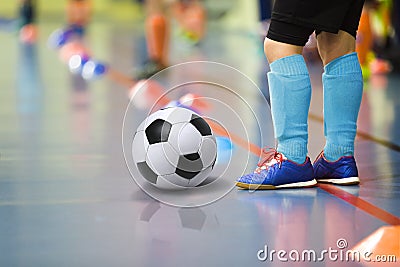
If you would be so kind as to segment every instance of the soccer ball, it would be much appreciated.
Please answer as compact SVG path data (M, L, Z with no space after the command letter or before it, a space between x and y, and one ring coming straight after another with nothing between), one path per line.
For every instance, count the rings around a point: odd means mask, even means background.
M217 155L217 149L216 140L208 123L201 117L193 111L183 107L168 107L155 112L147 117L139 126L135 134L132 145L132 153L134 161L139 171L146 180L157 187L168 189L180 189L197 186L203 182L210 174L214 166Z

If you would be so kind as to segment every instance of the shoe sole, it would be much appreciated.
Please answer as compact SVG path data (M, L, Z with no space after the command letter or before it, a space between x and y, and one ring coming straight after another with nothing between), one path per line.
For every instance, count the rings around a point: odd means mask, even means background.
M317 179L317 182L320 183L326 183L340 185L356 185L360 183L359 177L348 177L346 178L338 178L336 179L332 178L322 179Z
M274 185L253 184L249 184L240 182L237 182L236 185L237 186L244 189L261 190L269 190L278 189L291 188L295 188L314 187L317 183L318 182L314 179L309 181L303 182L299 182L286 184L274 186Z

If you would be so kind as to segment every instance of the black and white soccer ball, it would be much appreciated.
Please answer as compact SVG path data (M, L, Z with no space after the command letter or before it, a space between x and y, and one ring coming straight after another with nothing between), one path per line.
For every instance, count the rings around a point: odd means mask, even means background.
M210 174L214 166L217 155L217 149L216 140L210 126L203 118L193 111L183 107L168 107L155 112L146 118L139 126L135 134L132 146L132 153L134 161L139 171L146 180L157 187L165 189L180 189L197 186L203 182Z

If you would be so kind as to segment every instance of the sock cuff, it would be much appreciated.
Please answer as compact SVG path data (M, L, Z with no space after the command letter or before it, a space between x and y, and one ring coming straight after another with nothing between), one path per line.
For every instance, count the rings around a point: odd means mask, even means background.
M278 144L277 151L284 154L288 159L300 164L304 163L305 160L307 156L308 151L307 146L307 142L300 142L292 140L285 140L279 143Z
M325 147L324 148L324 157L330 161L335 161L341 157L344 156L353 156L354 154L354 145L338 145L330 143L326 143Z
M361 74L361 69L357 54L358 53L354 52L342 56L335 59L326 65L324 67L325 74L335 75L339 75L352 73L356 73L360 72Z
M298 54L293 55L289 56L276 60L270 64L270 68L271 72L282 73L289 75L308 75L308 70L304 59L302 55Z

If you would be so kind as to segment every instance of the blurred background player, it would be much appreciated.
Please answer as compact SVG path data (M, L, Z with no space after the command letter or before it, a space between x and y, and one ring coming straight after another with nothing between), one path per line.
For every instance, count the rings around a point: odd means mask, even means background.
M74 41L81 41L85 33L86 26L90 22L92 13L92 6L91 1L87 0L67 0L65 9L66 23L67 25L53 32L50 36L48 42L49 46L55 49L64 49L64 45L65 46Z
M177 21L180 28L181 35L187 39L194 44L196 44L204 37L206 29L206 12L202 4L199 0L182 0L176 1L173 5L173 13L174 17Z
M31 43L35 42L37 37L37 28L35 24L36 22L36 1L34 0L20 0L19 7L19 21L20 35L20 39L22 42Z
M391 40L393 36L393 29L391 25L391 18L392 0L367 0L364 5L361 16L356 43L356 47L364 78L368 79L371 74L384 74L390 72L392 69L390 62L384 58L385 51L390 47L392 41Z
M21 0L20 3L19 13L20 21L20 26L22 27L26 25L32 24L36 21L36 17L35 0Z
M145 79L150 77L159 71L165 68L168 64L169 28L170 27L168 18L166 2L162 0L146 0L145 3L146 14L145 25L145 32L148 56L148 61L144 63L141 70L135 75L137 79Z
M66 18L68 25L69 28L73 28L78 34L79 31L82 35L86 26L90 21L92 14L92 5L91 0L68 0L66 8Z
M134 79L147 79L164 68L169 65L169 60L168 56L169 52L169 46L171 27L170 18L174 17L181 29L182 35L192 42L197 43L204 37L205 31L206 12L202 4L197 0L184 0L176 1L154 0L146 0L145 3L146 14L145 25L145 31L148 55L148 60L136 74Z

